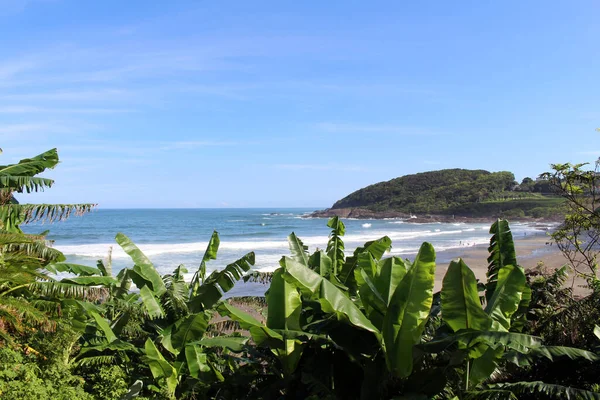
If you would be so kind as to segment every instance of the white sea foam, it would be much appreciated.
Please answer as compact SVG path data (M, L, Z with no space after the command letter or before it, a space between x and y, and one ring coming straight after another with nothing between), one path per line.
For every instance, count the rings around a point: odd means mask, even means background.
M367 230L359 233L349 234L343 237L347 249L350 250L369 241L375 240L387 235L393 241L394 253L414 251L423 240L432 241L437 251L486 243L489 241L489 237L479 230L479 226L468 226L461 229L443 230L443 226L435 229L405 230L406 225L387 229L380 227ZM255 239L235 241L222 240L220 246L219 263L230 258L234 260L245 253L251 251L256 251L257 257L257 267L264 262L269 266L277 267L279 258L289 252L287 240L283 237L278 240L265 240ZM183 260L203 255L208 242L191 242L189 243L168 243L138 244L139 248L151 258L163 255L158 261L170 260L173 253L173 263L181 259L175 255L181 253ZM95 244L57 245L56 248L69 256L79 256L97 259L106 257L109 247L113 248L112 256L116 260L130 258L116 243L97 243ZM308 246L311 252L318 248L324 250L329 239L327 235L316 235L308 236L299 234L300 239ZM513 231L516 236L532 233L539 233L539 227L524 224ZM473 232L477 230L473 237L465 238L467 232ZM263 257L272 257L265 262ZM371 223L364 223L363 228L367 224L371 228ZM446 229L450 226L444 225Z
M365 223L361 225L363 228L369 228L373 225L370 223Z
M110 247L113 248L112 258L128 258L128 256L117 244L105 243L100 244L64 245L55 247L60 251L67 255L74 255L86 257L94 257L101 258L106 256ZM196 242L194 243L160 244L139 244L138 246L142 252L148 256L152 256L173 253L192 253L197 252L202 255L207 246L207 242ZM240 241L236 242L221 242L219 250L244 250L249 251L253 250L274 249L287 249L288 246L287 241Z

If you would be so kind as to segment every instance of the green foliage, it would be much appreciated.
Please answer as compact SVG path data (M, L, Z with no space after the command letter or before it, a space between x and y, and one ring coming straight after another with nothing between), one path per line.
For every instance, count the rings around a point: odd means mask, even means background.
M95 397L99 399L114 400L120 400L128 391L128 377L125 371L120 366L114 365L104 365L99 368L95 374L91 375L89 381L85 383L89 386L88 391L94 394Z
M49 187L53 182L34 176L59 161L54 150L12 166L0 167L0 220L4 229L0 232L0 334L10 346L0 347L0 393L3 398L91 398L236 398L469 398L564 397L597 398L597 355L600 297L596 293L576 302L564 288L565 269L534 279L518 266L509 223L498 220L491 228L487 282L481 285L463 260L452 261L444 277L441 292L433 293L436 266L434 248L425 242L413 261L384 256L393 243L385 236L347 253L343 241L345 226L337 216L327 221L331 232L326 250L309 254L301 239L292 233L288 238L291 256L281 258L280 268L270 275L251 276L271 283L264 300L227 302L221 298L255 265L253 252L206 277L207 263L217 257L220 237L214 232L190 285L185 280L185 266L161 276L152 262L122 233L115 238L134 263L113 276L110 259L93 267L70 264L44 244L45 233L35 237L20 233L19 224L38 219L56 220L89 208L85 205L20 206L12 194ZM545 188L525 179L516 192L513 174L506 172L447 170L403 177L356 192L335 205L393 209L409 212L494 212L519 216L557 205L557 198L545 198L535 192ZM558 359L562 364L577 363L577 379L550 369ZM266 317L244 311L251 303L262 309L267 303ZM68 272L76 276L56 281L48 273ZM586 317L590 320L580 329L577 324ZM588 196L589 190L568 190Z
M476 216L504 215L519 216L530 215L528 211L533 208L554 209L561 199L547 198L541 195L519 190L512 173L504 171L492 173L482 170L447 169L403 176L386 182L381 182L361 189L336 202L332 208L360 207L375 211L386 211L391 210L407 213L416 213ZM552 194L548 187L543 193Z
M586 169L587 164L552 164L553 171L545 173L543 177L547 179L550 186L562 197L566 200L566 214L562 225L552 233L552 237L577 274L586 279L590 287L594 290L600 290L600 284L597 276L600 235L600 209L598 205L600 191L598 189L600 185L600 163L596 162L595 169Z
M452 261L444 277L443 284L443 289L441 293L441 304L444 320L454 332L465 329L486 330L491 327L492 321L490 317L482 309L478 293L477 282L474 274L462 260L457 261Z
M413 346L420 343L421 339L433 300L433 291L435 271L435 252L430 244L424 243L418 253L411 268L398 285L393 294L384 318L383 327L383 334L386 350L386 360L389 370L400 377L408 377L412 371L413 365Z
M71 374L66 366L56 363L44 363L42 355L38 355L32 350L21 351L5 347L0 347L0 398L11 400L50 400L95 399L84 391L84 380L80 377Z
M597 362L594 353L568 347L545 346L539 337L513 332L521 321L514 317L522 307L527 308L530 298L537 299L537 295L531 295L522 268L517 266L510 229L506 221L498 221L492 228L489 280L484 298L488 299L483 306L474 273L460 260L451 264L445 276L441 294L433 294L435 259L433 248L425 243L413 262L396 258L381 258L391 244L386 238L367 243L346 260L338 278L334 274L324 277L315 264L328 255L318 253L306 258L303 246L292 245L292 258L284 257L275 273L267 297L269 306L266 326L247 313L226 304L219 306L219 313L237 321L242 329L249 331L257 347L252 350L254 371L262 370L261 365L270 365L262 382L248 377L259 386L257 397L292 393L329 398L388 398L400 396L433 396L454 393L471 399L501 393L515 397L510 388L499 389L487 384L502 371L510 371L509 364L524 365L543 359L570 358ZM532 389L544 393L544 386L531 385ZM557 385L557 390L569 391L568 387ZM274 383L266 376L280 376ZM302 243L294 236L291 243ZM268 361L274 354L277 362ZM503 381L495 378L497 384Z

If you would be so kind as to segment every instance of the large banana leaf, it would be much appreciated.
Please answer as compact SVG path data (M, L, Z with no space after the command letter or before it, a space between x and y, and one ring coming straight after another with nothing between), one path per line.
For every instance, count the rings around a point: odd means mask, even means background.
M284 339L284 347L274 350L281 361L284 370L287 375L292 374L295 370L302 354L303 346L300 342L286 337L286 330L300 331L300 314L302 310L302 303L300 294L295 286L284 280L282 276L283 271L280 267L273 275L272 281L269 290L266 295L268 307L267 326L271 329L282 330L282 335Z
M46 265L46 269L52 270L54 272L69 272L81 276L85 276L102 275L101 271L97 268L77 264L69 263L63 263L54 263L47 266Z
M413 263L412 267L397 287L393 295L384 319L382 330L386 353L386 361L389 371L400 377L407 377L412 372L413 362L413 346L419 343L433 300L433 291L435 275L435 252L432 245L428 243L423 243Z
M191 342L200 340L206 331L208 324L208 319L205 313L199 313L197 314L193 314L183 318L176 322L174 327L170 332L170 342L175 350L178 352L182 351L186 344Z
M427 352L434 353L438 353L455 344L464 349L472 348L482 343L495 348L499 345L521 352L528 352L535 348L540 348L542 345L541 339L535 336L519 333L499 331L481 331L469 329L465 329L439 339L435 339L428 342L420 344L419 348Z
M495 289L498 278L498 273L503 266L510 265L517 266L516 253L512 235L508 221L499 219L492 224L489 233L493 235L490 240L488 263L486 294L487 301L489 301Z
M516 312L511 316L511 325L510 330L520 332L525 328L528 323L528 315L532 294L532 290L527 281L523 287L523 291L521 294L521 299Z
M500 269L497 275L498 279L495 285L494 291L490 297L484 311L496 321L506 330L510 329L511 317L517 310L522 299L523 293L526 289L526 278L522 268L514 265L503 265Z
M495 347L487 347L481 356L471 361L471 364L469 376L469 386L474 387L491 376L497 368L499 360L504 352L504 348L500 346Z
M107 322L97 313L93 311L89 312L96 322L101 331L103 332L108 342L113 342L117 340L117 338Z
M535 381L533 382L500 383L489 385L492 389L507 390L519 395L520 394L533 394L535 398L556 399L600 400L600 393L553 384L546 383L539 381Z
M338 320L347 321L354 326L372 332L379 340L380 336L380 332L350 299L339 289L329 281L313 271L292 259L285 257L280 261L285 272L283 276L285 280L298 287L302 293L313 300L318 301L321 305L322 310L326 313L330 313L336 316Z
M217 308L220 315L226 316L239 323L241 328L249 330L254 341L258 345L266 345L273 349L278 348L283 348L284 340L282 335L269 328L253 317L253 316L230 305L225 302L221 302Z
M335 276L333 273L333 263L331 259L322 249L313 253L309 258L309 267L318 273L322 276L326 277L335 278Z
M344 248L344 243L341 237L345 235L345 224L337 216L331 217L326 225L332 229L326 249L327 254L332 261L333 275L338 275L340 272L345 261Z
M19 163L5 166L0 166L0 176L34 176L48 169L52 169L58 164L59 160L57 149L55 148L38 155L34 157L20 160Z
M383 254L391 248L392 241L389 237L385 236L373 241L366 242L363 247L357 247L354 252L352 257L347 258L342 267L340 274L340 280L342 284L347 286L350 290L351 294L354 294L358 289L354 271L358 264L358 258L361 253L367 251L378 261L382 258Z
M219 235L217 231L213 231L213 233L209 241L198 270L194 275L191 281L190 286L190 296L196 295L197 288L204 282L206 275L206 263L210 260L217 260L217 254L220 243Z
M215 336L217 337L204 338L194 343L207 347L217 347L226 348L234 352L239 352L243 351L245 347L249 340L249 337L237 336Z
M284 280L282 276L283 270L280 268L274 272L271 284L269 290L266 294L266 299L268 306L267 326L272 329L281 329L300 330L300 314L302 310L302 302L298 291L295 286Z
M178 384L178 380L177 371L174 366L168 362L156 347L150 338L145 341L145 351L146 355L145 360L149 367L154 378L161 384L165 383L171 395L175 393L176 388Z
M185 347L185 354L188 367L191 376L198 379L200 378L201 374L211 372L211 369L207 361L207 357L206 352L205 354L199 346L191 344Z
M161 305L158 301L153 292L146 286L142 286L140 290L140 297L148 314L150 318L162 318L165 314Z
M382 297L375 285L373 281L377 278L378 266L371 253L365 251L358 256L358 263L355 272L355 279L357 283L359 296L366 314L371 322L381 331L384 316L387 310L387 304Z
M305 246L301 240L292 232L288 237L288 243L291 254L291 258L306 266L309 266L308 246Z
M223 270L211 272L211 274L197 290L196 294L190 298L188 306L192 312L197 312L208 309L217 303L224 294L233 288L234 284L241 278L244 273L250 270L255 261L255 255L253 251L245 255L233 263L229 264Z
M117 283L117 282L114 278L106 276L78 276L80 277L64 278L59 282L65 283L69 283L77 285L88 286L104 286L108 287Z
M514 351L507 352L503 358L521 367L532 365L533 361L540 358L545 358L553 362L555 357L566 357L573 360L578 359L585 359L589 361L598 361L599 357L594 353L584 350L575 348L560 346L542 346L542 347L531 349L529 352L525 353Z
M396 288L407 273L407 267L403 259L399 257L390 257L379 260L379 272L377 276L374 280L375 287L376 287L386 305L388 305Z
M259 346L267 346L278 358L286 375L290 375L294 372L302 354L303 347L301 342L295 338L302 335L310 336L304 332L280 330L280 333L262 324L252 316L226 303L221 303L218 308L219 314L230 317L233 320L238 322L243 329L248 329L254 342Z
M152 263L130 239L125 235L121 233L118 233L115 238L117 242L130 257L131 257L135 264L133 268L134 274L130 275L135 284L141 289L144 285L148 285L155 295L158 296L162 295L166 290L163 280Z
M483 310L479 298L476 279L474 274L470 268L460 259L458 262L452 261L445 275L441 292L441 298L442 318L455 332L464 329L487 330L491 327L492 320Z

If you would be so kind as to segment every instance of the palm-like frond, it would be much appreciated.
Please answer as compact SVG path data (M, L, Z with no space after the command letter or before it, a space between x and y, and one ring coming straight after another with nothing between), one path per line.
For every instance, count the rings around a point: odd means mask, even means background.
M50 188L54 184L54 180L46 178L26 176L20 176L0 175L0 190L5 190L10 189L17 192L22 192L24 191L28 193L42 191L46 188Z
M486 390L482 390L466 392L464 396L464 400L518 400L517 396L509 390L491 389Z
M15 243L4 245L0 251L15 259L16 262L20 256L24 260L27 258L34 258L38 260L40 264L44 265L50 262L61 262L65 260L65 256L59 251L51 247L44 241L34 241L27 243Z
M224 293L228 292L243 275L250 270L255 261L255 255L253 251L245 255L236 261L228 265L223 270L211 272L211 274L198 289L196 294L190 298L189 305L190 311L195 312L211 308L222 297Z
M177 314L186 313L188 312L187 304L189 292L189 288L184 279L184 275L187 271L183 265L179 265L173 274L168 274L163 276L163 281L167 290L161 297L161 301L163 308L169 312Z
M493 389L495 388L510 391L517 395L522 394L532 394L546 398L563 399L600 400L600 393L593 392L585 390L553 384L546 383L539 381L535 381L533 382L500 383L491 385L489 386Z
M43 282L38 281L29 285L29 290L36 295L54 298L67 298L96 301L108 298L108 289L103 287L81 285L68 282L59 282L55 281Z
M73 363L75 367L93 366L94 367L106 365L114 364L117 359L117 356L113 354L114 355L104 355L88 356L77 360Z
M339 274L345 261L344 244L342 238L345 234L345 226L338 216L333 216L326 225L332 229L326 250L328 256L331 258L334 271L333 272L334 275Z
M273 272L271 272L253 271L243 276L243 281L253 283L270 284L273 278Z
M85 203L83 204L8 204L1 207L7 213L16 214L20 215L24 224L35 222L45 222L50 223L65 220L73 215L80 216L93 210L97 204Z
M46 331L52 331L56 326L55 322L50 319L44 312L39 310L23 298L5 297L0 297L0 331L7 333L12 332L19 333L23 332L26 327L34 327Z

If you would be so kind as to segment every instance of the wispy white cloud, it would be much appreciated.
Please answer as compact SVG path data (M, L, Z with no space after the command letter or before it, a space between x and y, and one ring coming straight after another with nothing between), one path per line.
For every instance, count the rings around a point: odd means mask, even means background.
M316 125L317 129L325 132L336 133L371 133L408 135L421 136L425 136L440 135L441 133L427 128L413 127L389 124L371 124L349 123L325 122L321 122Z
M6 62L0 62L0 80L8 80L13 78L19 74L25 71L35 69L38 65L34 62L30 60L22 59L17 60L13 60Z
M40 122L0 124L0 136L5 146L18 147L26 140L35 140L37 144L41 144L51 139L53 148L62 139L68 138L70 140L77 137L85 137L89 132L99 130L101 126L87 122L75 121L42 121Z
M44 92L16 93L0 95L0 100L17 100L21 101L30 100L59 101L83 101L106 100L110 100L119 99L131 94L131 92L123 89L103 88L104 89L88 90L51 90Z
M0 134L6 135L10 135L25 134L37 132L46 132L50 133L63 132L73 132L74 128L69 126L55 123L24 123L20 124L0 124Z
M356 165L324 164L278 164L274 166L280 169L297 170L295 171L308 170L322 170L345 171L363 171L368 170L364 167Z
M163 150L173 150L190 149L204 147L236 146L254 144L254 142L238 141L232 140L220 141L202 140L200 141L181 141L171 142L163 145L160 149Z
M0 114L108 114L129 113L136 111L132 109L106 108L53 108L23 105L18 106L0 106Z
M34 3L38 2L47 2L52 0L0 0L0 15L4 16L17 14L22 12L29 6Z

